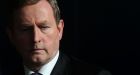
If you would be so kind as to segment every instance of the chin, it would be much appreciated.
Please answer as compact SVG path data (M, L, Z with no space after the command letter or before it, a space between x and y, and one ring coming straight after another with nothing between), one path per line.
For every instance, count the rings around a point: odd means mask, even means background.
M49 61L49 57L48 57L41 55L36 55L31 58L31 59L33 63L42 64L44 64L48 62Z

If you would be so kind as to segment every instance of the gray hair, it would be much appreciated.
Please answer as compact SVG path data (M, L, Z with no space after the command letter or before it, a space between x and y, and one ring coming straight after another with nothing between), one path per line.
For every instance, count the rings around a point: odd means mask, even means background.
M27 5L32 5L37 3L42 0L9 0L9 2L8 7L9 5L8 9L9 13L8 11L9 17L7 16L9 19L8 18L9 22L9 23L13 23L13 22L14 18L13 20L14 16L14 15L10 13L14 13L16 10L21 8ZM50 5L52 7L54 16L56 21L56 24L58 24L61 18L60 12L57 1L55 0L46 0Z

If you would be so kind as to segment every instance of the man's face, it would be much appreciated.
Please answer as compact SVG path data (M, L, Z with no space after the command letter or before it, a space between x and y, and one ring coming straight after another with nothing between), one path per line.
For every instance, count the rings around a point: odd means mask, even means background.
M15 13L15 24L12 31L9 34L9 36L11 40L16 47L19 52L22 56L25 62L25 63L32 64L44 64L50 60L50 59L54 57L57 52L59 48L59 42L62 36L63 28L63 22L61 19L60 21L58 25L57 25L54 17L52 8L49 3L44 0L43 0L33 5L28 5L23 7Z

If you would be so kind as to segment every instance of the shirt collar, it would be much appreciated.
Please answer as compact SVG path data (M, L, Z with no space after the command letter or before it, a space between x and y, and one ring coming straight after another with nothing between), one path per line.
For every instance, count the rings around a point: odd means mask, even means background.
M38 72L44 75L50 75L58 59L59 55L59 49L58 51L54 58L49 62L44 65ZM25 66L24 67L25 71L25 75L32 75L30 74L35 73L29 69Z

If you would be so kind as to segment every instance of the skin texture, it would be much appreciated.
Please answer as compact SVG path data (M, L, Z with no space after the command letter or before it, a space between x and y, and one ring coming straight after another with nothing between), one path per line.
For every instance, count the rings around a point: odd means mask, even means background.
M33 70L37 70L40 69L41 66L47 63L55 56L59 49L59 43L62 37L63 29L64 25L63 20L60 20L59 24L57 25L54 17L52 8L49 3L45 0L41 0L36 4L30 5L26 5L19 9L15 12L15 21L13 26L13 30L8 30L8 34L11 41L14 45L19 53L20 53L23 58L24 64L29 68Z

